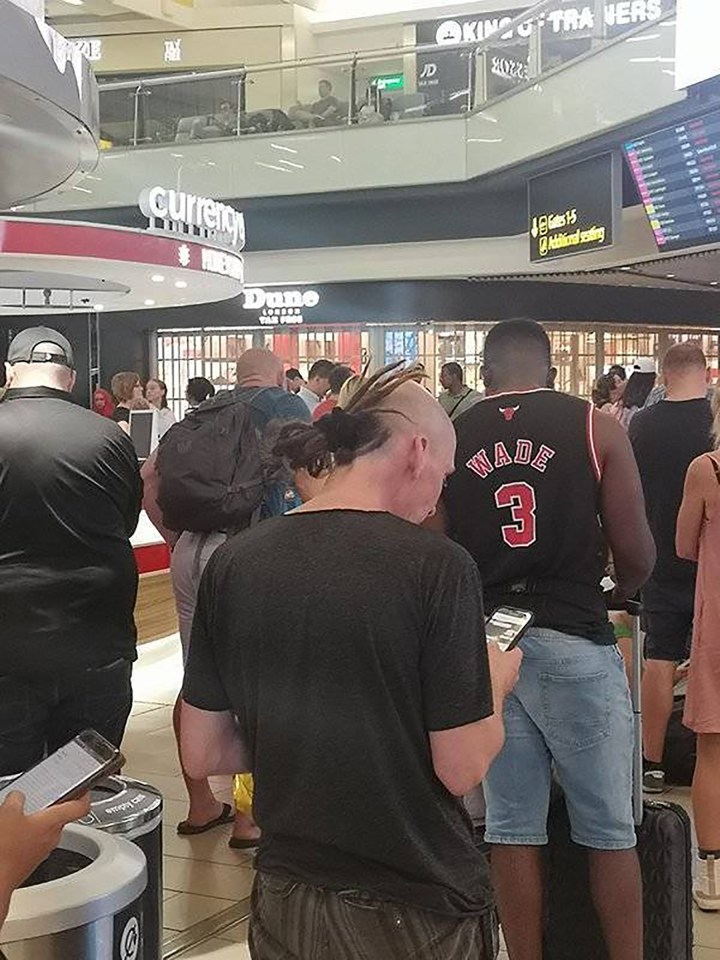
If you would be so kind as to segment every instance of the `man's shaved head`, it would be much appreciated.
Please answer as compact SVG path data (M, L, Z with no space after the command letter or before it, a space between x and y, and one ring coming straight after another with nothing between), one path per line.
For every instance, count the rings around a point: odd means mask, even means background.
M257 348L253 348L244 352L237 361L236 376L238 386L280 386L284 380L283 364L281 359L270 350Z
M276 453L286 457L294 469L307 469L312 476L330 475L322 500L342 505L364 502L374 509L382 509L413 522L420 523L435 511L445 478L453 471L456 440L451 422L438 402L416 381L421 375L418 370L405 370L397 367L384 370L369 378L362 378L346 409L340 409L312 424L289 424L281 431Z

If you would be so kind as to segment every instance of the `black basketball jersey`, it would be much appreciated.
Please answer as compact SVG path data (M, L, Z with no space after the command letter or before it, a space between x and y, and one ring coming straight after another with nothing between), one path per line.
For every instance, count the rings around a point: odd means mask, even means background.
M614 642L600 585L604 570L606 550L599 518L600 467L595 451L592 406L584 401L546 388L532 391L497 395L481 401L455 421L458 443L455 474L449 480L446 498L452 536L474 556L482 576L488 611L503 603L534 610L537 625L605 643Z

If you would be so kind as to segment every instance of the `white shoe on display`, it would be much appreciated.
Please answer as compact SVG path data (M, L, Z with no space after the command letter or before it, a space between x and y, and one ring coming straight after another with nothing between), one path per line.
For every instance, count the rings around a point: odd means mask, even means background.
M713 856L709 856L705 859L699 858L699 873L693 895L695 903L700 910L710 912L720 911L720 860Z

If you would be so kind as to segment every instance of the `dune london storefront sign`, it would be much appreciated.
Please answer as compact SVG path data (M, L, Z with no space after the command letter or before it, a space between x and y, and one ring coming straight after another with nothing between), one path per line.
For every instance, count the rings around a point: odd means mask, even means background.
M256 320L261 326L293 326L303 324L306 319L306 313L319 306L321 297L317 290L280 289L266 290L260 287L249 287L243 291L243 310L257 315Z

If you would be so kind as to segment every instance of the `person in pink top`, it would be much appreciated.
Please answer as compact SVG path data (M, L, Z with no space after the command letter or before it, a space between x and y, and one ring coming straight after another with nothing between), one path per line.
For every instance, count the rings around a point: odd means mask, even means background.
M699 874L694 896L697 906L704 911L720 911L720 590L720 449L720 387L713 402L715 452L694 459L687 473L683 501L678 517L676 547L679 557L698 561L693 639L687 698L683 723L698 734L697 764L692 789L692 801L699 848Z

